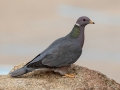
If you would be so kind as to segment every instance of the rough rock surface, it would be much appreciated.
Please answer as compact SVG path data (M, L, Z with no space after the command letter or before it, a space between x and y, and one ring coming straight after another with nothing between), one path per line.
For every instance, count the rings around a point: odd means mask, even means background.
M108 78L104 75L99 72L92 70L91 70L87 68L76 65L72 65L69 69L70 74L71 73L75 73L76 74L75 78L64 78L60 75L51 71L46 71L36 70L27 74L21 76L17 78L13 78L8 75L0 75L0 90L120 90L120 84L117 83L113 80ZM25 64L24 63L14 67L12 71L16 70L16 69L21 67Z

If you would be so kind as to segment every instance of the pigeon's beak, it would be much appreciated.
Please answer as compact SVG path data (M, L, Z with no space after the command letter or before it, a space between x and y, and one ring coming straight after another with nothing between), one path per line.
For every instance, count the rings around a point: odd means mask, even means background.
M89 23L90 24L96 24L94 22L90 20Z

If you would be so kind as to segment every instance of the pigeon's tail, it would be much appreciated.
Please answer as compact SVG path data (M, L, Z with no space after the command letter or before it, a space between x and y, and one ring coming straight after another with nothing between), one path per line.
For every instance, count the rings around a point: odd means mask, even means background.
M15 77L19 76L32 71L33 70L28 70L24 67L21 68L9 73L11 75L9 76Z

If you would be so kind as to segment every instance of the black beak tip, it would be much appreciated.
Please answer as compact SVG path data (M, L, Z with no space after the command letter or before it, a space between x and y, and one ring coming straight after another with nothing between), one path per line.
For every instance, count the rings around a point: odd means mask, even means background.
M94 21L93 24L95 24Z

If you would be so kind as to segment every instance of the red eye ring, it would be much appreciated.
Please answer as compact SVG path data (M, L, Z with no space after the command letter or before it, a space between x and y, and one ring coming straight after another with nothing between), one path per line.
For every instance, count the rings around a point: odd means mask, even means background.
M83 21L86 21L86 19L83 19Z

